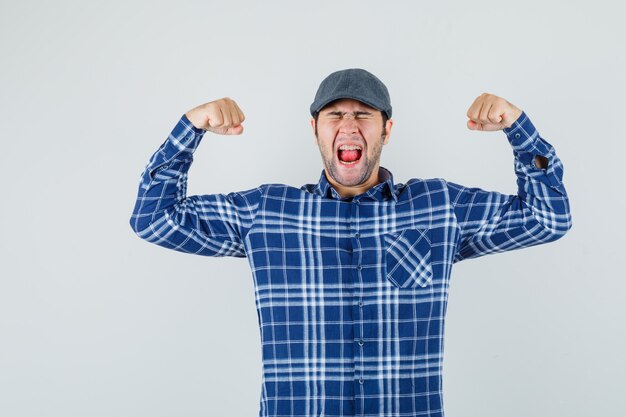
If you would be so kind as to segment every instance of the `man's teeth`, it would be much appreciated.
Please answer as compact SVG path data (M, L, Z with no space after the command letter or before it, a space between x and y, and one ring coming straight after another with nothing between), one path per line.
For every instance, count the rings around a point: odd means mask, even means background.
M339 147L338 151L352 151L356 150L360 152L362 152L362 147L358 145L343 145ZM360 159L360 153L358 159L349 162L345 161L340 158L339 159L342 164L346 164L348 165L357 163Z

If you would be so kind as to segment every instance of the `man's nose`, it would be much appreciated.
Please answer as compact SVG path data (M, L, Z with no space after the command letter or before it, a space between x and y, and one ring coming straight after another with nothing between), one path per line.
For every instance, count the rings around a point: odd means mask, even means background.
M351 133L357 131L358 131L358 124L354 115L355 114L349 113L347 113L343 115L340 126L340 130L346 132Z

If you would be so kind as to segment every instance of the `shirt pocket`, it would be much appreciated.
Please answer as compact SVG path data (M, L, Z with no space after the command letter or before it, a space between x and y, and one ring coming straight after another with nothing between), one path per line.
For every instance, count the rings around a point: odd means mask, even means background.
M431 261L431 252L430 229L406 229L395 233L390 233L384 234L385 251L386 277L394 286L401 288L412 288L416 286L425 287L432 282L433 275Z

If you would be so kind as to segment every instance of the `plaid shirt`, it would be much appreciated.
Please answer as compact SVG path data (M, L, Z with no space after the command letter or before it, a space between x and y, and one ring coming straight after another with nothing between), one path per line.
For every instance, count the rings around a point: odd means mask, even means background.
M252 272L262 347L263 373L259 416L443 416L442 373L445 315L452 264L461 260L546 243L562 237L571 227L569 203L562 179L563 167L552 146L540 136L524 112L505 133L513 149L518 195L508 195L467 187L440 179L411 179L405 184L395 184L390 171L380 167L381 182L359 196L342 199L321 173L319 182L298 187L270 183L245 191L226 194L186 196L187 173L194 153L204 133L183 116L164 143L151 158L141 177L136 204L130 222L133 229L144 240L178 251L200 255L247 257ZM535 154L548 159L547 170L535 166Z

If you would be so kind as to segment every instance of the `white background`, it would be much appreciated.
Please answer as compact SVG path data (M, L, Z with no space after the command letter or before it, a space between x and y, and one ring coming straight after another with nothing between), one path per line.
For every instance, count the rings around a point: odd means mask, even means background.
M66 2L0 1L0 169L0 416L258 416L261 368L260 347L252 279L246 260L186 255L145 243L128 226L142 169L185 111L199 104L225 96L233 97L248 116L242 137L205 136L190 172L189 194L238 191L273 181L298 186L317 181L323 167L309 124L308 109L320 81L333 70L364 67L385 81L391 93L395 122L390 143L384 148L381 164L393 171L396 182L433 177L506 193L516 193L512 152L504 134L468 131L465 111L483 91L500 95L524 110L564 163L564 180L572 205L573 230L554 243L462 262L453 269L446 328L444 371L444 397L447 417L622 415L624 408L626 286L623 273L624 211L623 175L625 71L624 3L617 1L346 1L300 2L292 1Z

